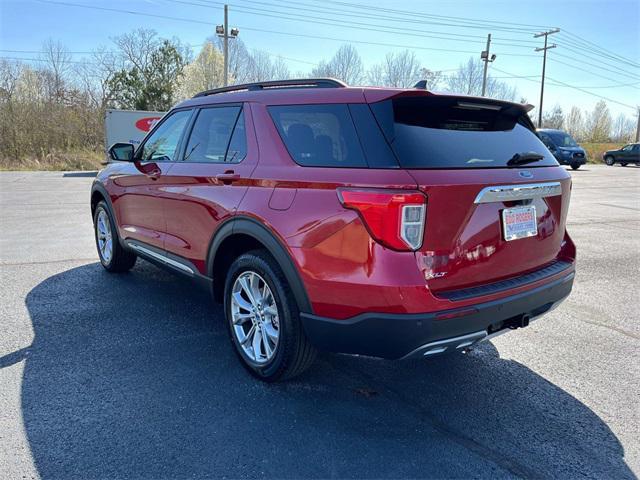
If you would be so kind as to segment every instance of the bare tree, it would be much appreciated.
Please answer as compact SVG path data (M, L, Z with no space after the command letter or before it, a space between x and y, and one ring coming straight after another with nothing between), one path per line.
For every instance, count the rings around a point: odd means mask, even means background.
M229 83L240 84L249 82L251 65L252 61L251 56L244 42L239 37L228 41L229 59ZM209 39L209 41L213 40L218 50L221 52L223 51L223 39L219 37L214 37Z
M130 66L134 67L141 71L147 70L152 61L152 54L159 48L161 41L157 34L154 30L140 28L130 33L123 34L112 39L113 42L119 50L125 62L130 63Z
M438 89L443 79L443 74L439 71L435 71L425 68L420 68L420 80L426 81L426 88L429 90L433 90Z
M447 78L448 89L451 91L471 95L478 95L482 92L483 70L483 66L481 61L470 57L465 64L461 64L456 72Z
M413 86L420 78L420 63L415 53L409 50L405 50L397 53L388 53L383 63L385 72L385 83L389 86L394 87L407 88Z
M64 95L65 83L72 69L71 56L68 51L60 41L56 41L49 39L43 43L41 56L49 83L48 87L52 99L60 103L63 99Z
M382 63L373 65L367 73L367 81L373 85L403 88L407 88L413 86L419 80L424 72L417 57L414 52L407 50L395 53L393 52L388 53Z
M592 142L605 142L609 140L612 127L612 121L607 104L604 100L600 100L595 106L587 121L587 139Z
M612 136L612 140L619 142L632 142L634 135L636 126L634 120L628 117L621 112L616 118L613 123Z
M315 77L330 77L339 79L350 85L356 85L361 83L364 78L364 70L361 58L356 48L350 44L344 44L339 48L330 61L326 62L323 60L312 70L311 75Z
M364 70L361 58L356 48L350 44L343 44L329 61L322 60L317 66L312 69L311 74L312 77L330 77L339 79L350 85L356 85L361 83L364 79Z
M461 64L456 72L447 78L447 86L449 91L471 95L482 95L483 71L483 65L481 60L470 57L465 64ZM517 98L517 90L513 87L490 76L487 77L486 94L489 97L513 101Z
M579 107L573 106L570 111L565 120L565 128L568 133L573 137L578 140L583 140L585 132L585 127L582 112Z
M22 70L22 66L19 62L0 59L0 100L7 101L11 100L17 87Z
M562 129L564 125L564 115L562 109L560 105L556 104L553 109L549 112L543 115L543 124L544 128Z
M260 50L254 50L251 54L249 58L247 77L246 80L251 82L272 80L289 78L290 76L289 70L286 64L280 56L273 60L267 52Z
M384 69L382 64L374 64L366 73L366 82L370 85L379 86L383 86L385 82L384 77Z

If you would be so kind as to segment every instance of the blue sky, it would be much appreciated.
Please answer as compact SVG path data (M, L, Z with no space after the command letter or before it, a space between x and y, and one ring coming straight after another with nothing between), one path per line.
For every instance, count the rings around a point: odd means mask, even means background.
M258 48L285 57L292 72L307 72L312 66L306 63L329 58L340 45L347 42L371 42L385 45L355 44L367 65L381 61L387 52L401 50L406 46L412 46L424 65L433 70L451 70L484 48L486 34L491 32L495 40L491 51L499 56L491 67L494 77L507 77L516 75L529 78L500 78L517 87L519 94L533 104L538 104L541 55L532 50L543 41L531 37L536 28L513 23L562 28L562 34L549 37L559 47L550 51L547 72L548 77L631 106L640 104L640 69L610 56L602 56L595 47L571 35L577 35L612 53L640 63L640 0L603 1L595 0L571 1L553 0L519 1L434 1L346 0L336 1L300 0L296 2L280 0L230 0L230 25L240 27L242 38L249 48ZM38 50L48 37L62 41L71 51L87 51L102 45L109 46L112 37L139 27L153 28L162 36L180 38L184 43L200 44L213 33L215 24L222 22L222 2L208 0L133 0L53 0L61 3L54 4L31 0L0 0L0 50L0 57L37 57L35 53L9 52L5 50ZM545 110L559 102L566 110L573 104L591 110L599 99L585 92L550 83L545 86ZM407 17L374 8L395 9L423 14L478 19L473 28L464 28L458 19L427 17ZM76 4L133 11L172 17L165 19L77 7L67 4ZM635 116L632 108L609 102L612 113ZM320 18L336 18L348 23L344 25L325 25ZM339 39L333 40L292 36L287 33ZM355 8L346 4L366 3L369 7ZM300 16L293 20L273 17L288 15ZM398 23L397 18L410 19L415 23ZM353 16L335 15L339 11L351 12ZM374 28L357 23L381 25ZM498 25L509 29L499 31ZM193 21L178 21L177 17Z

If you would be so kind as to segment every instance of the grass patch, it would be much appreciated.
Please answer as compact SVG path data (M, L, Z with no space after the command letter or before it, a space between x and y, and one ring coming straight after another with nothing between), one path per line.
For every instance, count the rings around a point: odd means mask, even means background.
M54 171L79 171L98 170L102 168L101 162L105 161L105 153L91 150L79 150L81 151L63 152L51 152L41 157L29 157L20 159L10 158L0 158L0 170L6 171L11 170Z

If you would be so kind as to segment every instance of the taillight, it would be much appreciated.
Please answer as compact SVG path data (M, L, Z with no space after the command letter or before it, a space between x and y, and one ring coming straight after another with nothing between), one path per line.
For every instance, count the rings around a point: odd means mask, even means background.
M423 193L387 190L365 189L338 189L338 195L343 206L357 211L360 215L373 238L380 243L395 250L416 250L421 247L423 238L426 212L426 198Z

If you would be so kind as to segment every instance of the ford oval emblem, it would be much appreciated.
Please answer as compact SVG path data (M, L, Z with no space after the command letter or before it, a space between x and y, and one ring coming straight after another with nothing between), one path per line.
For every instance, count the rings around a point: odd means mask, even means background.
M529 171L519 171L519 176L523 178L533 178L533 174Z

